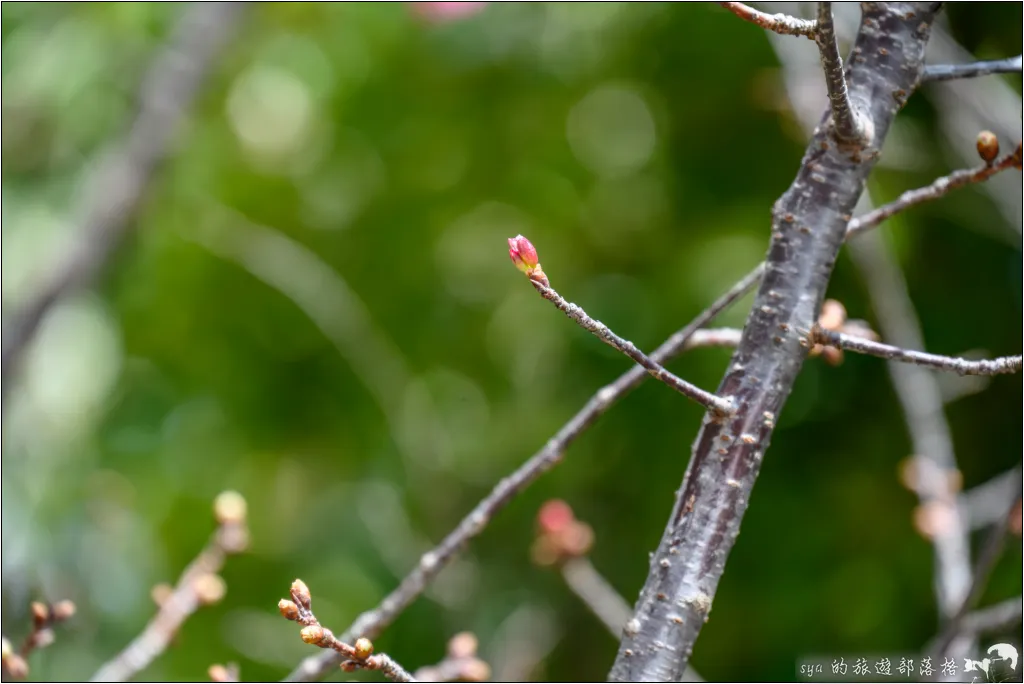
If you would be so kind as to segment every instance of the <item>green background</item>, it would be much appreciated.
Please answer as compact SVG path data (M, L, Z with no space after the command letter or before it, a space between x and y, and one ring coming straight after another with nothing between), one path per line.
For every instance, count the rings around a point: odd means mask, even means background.
M764 31L711 4L497 4L461 21L429 23L405 4L258 4L247 13L180 134L180 146L150 187L132 232L94 289L67 300L46 322L3 411L3 634L17 641L26 633L28 601L72 597L80 610L47 651L32 656L32 679L85 678L133 637L153 614L150 587L174 579L214 530L210 503L219 491L236 488L249 500L252 548L226 565L227 596L188 621L173 647L138 678L202 680L210 663L236 661L247 680L278 679L311 651L274 607L296 576L309 583L319 619L338 632L374 604L499 480L539 448L594 392L628 368L628 362L542 301L509 261L505 239L521 232L533 240L554 287L645 350L653 348L753 266L766 252L770 206L794 178L807 139L787 102L778 60ZM912 527L916 499L897 479L911 443L883 361L850 355L839 368L810 360L785 408L692 664L709 680L786 680L808 653L914 653L936 633L932 548ZM631 603L641 586L685 467L702 411L665 387L647 381L570 447L564 462L516 499L376 644L410 668L438 661L451 634L472 629L494 668L538 679L581 681L605 678L618 645L553 571L530 563L535 512L549 498L564 498L596 532L592 562ZM171 4L3 4L3 310L5 318L27 297L75 234L70 216L80 180L133 114L136 84L182 8ZM903 267L930 352L1016 354L1021 350L1021 223L1008 221L984 189L970 188L901 215L879 229ZM979 484L1020 462L1021 380L1010 375L946 405L965 486ZM978 160L958 157L938 121L940 102L929 89L912 97L885 149L870 190L878 203ZM1020 53L1021 4L948 7L948 31L979 59ZM875 321L859 271L844 252L828 291L855 317ZM714 389L730 357L725 350L694 350L670 365L674 373ZM1021 593L1021 541L1014 535L984 597L987 604ZM720 325L742 325L749 297L718 320ZM1020 76L995 76L1019 95Z

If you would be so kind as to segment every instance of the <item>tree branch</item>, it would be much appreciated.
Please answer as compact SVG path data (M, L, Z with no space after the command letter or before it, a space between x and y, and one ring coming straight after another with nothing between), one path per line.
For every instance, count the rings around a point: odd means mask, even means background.
M969 64L953 65L927 65L921 75L920 83L979 77L997 73L1022 73L1022 55L1013 57L1000 60L980 61Z
M779 34L803 36L814 39L817 26L815 21L801 19L780 13L772 15L759 11L741 2L721 2L720 5L742 19Z
M218 602L225 593L224 580L217 574L223 566L227 556L244 550L249 542L246 524L246 503L238 493L229 491L218 495L213 508L220 525L209 542L183 572L176 587L161 600L157 614L139 635L125 649L99 668L92 678L92 682L119 682L126 681L145 668L166 649L185 621L202 606Z
M717 394L733 398L738 410L726 420L705 420L694 446L687 472L638 601L610 675L611 681L672 681L682 674L710 608L778 417L807 353L798 340L797 329L809 330L816 319L833 265L855 206L902 100L874 94L912 91L922 66L924 51L937 4L865 4L847 84L849 99L865 103L865 116L873 135L838 147L827 130L820 128L811 140L795 181L773 208L771 241L765 272L739 346ZM827 44L834 44L834 32L826 30ZM818 41L823 40L820 19Z
M560 461L566 449L588 428L615 403L649 376L641 366L634 366L612 383L602 388L537 452L514 472L499 482L485 498L433 549L422 556L419 563L377 607L360 615L341 637L342 641L351 641L360 636L374 639L423 592L425 588L470 540L481 533L496 513L510 503L517 494ZM688 324L670 337L649 356L655 363L665 363L683 350L691 337L722 311L753 289L764 273L764 264L760 264ZM330 651L303 660L287 677L285 681L312 681L323 677L340 662L341 657Z
M43 285L4 326L0 375L4 394L11 388L11 377L23 354L49 309L69 293L87 285L99 273L130 230L135 212L157 169L172 151L175 136L215 59L237 22L245 3L196 2L187 8L167 44L154 59L139 88L139 109L133 124L119 144L109 149L86 182L73 214L79 241L63 254Z
M808 342L821 344L855 352L876 356L890 360L914 364L965 375L991 375L1016 373L1022 369L1022 355L992 359L972 360L944 356L909 350L825 329L814 325L808 335Z
M953 190L972 184L982 182L995 175L1010 168L1020 169L1022 164L1022 146L1019 142L1015 150L990 164L972 169L961 169L939 178L929 185L902 193L897 199L851 220L847 228L847 240L860 234L886 220L897 213L927 201L938 199Z
M531 279L533 284L542 297L553 304L569 318L604 342L627 356L641 366L652 376L676 391L721 415L725 415L732 412L732 403L679 378L657 363L653 361L631 342L614 333L603 323L590 317L581 307L565 300L552 288Z
M968 613L960 622L960 631L964 633L982 634L999 632L1020 625L1024 611L1024 597L1019 595L997 604Z
M818 46L829 98L835 135L838 140L851 142L860 140L865 134L864 122L852 103L844 74L843 62L840 56L837 38L835 32L830 2L819 2L814 39Z

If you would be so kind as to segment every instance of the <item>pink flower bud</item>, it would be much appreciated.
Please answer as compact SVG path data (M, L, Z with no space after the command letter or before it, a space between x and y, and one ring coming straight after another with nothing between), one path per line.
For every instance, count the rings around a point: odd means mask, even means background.
M517 268L525 273L538 265L538 258L536 250L530 241L521 234L513 238L508 239L510 257Z

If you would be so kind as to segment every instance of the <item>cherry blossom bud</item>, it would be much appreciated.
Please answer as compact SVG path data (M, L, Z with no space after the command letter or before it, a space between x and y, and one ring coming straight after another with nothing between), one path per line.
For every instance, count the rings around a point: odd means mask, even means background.
M296 579L291 586L291 596L293 601L298 605L308 610L311 606L311 597L310 592L306 584L300 579Z
M289 620L294 621L299 618L299 613L298 606L292 601L285 599L281 599L278 605L279 611L283 617Z
M300 637L303 642L312 645L316 645L322 642L326 636L326 631L321 625L309 625L300 630Z
M538 525L543 532L548 533L557 533L562 531L572 524L575 520L574 514L571 508L565 501L554 499L544 503L538 513L537 519Z
M510 257L518 269L529 275L530 270L538 266L538 256L535 248L529 240L522 235L518 235L514 238L508 239Z
M373 652L373 643L368 639L361 637L355 641L354 647L355 657L360 660L364 660L370 656Z
M997 136L990 131L984 130L979 133L976 141L976 145L979 156L987 163L991 163L995 160L999 153L999 144Z

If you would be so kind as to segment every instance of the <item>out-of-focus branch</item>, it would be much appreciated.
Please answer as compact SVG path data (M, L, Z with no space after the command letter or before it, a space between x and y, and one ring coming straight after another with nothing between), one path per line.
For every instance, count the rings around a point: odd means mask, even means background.
M220 494L215 501L214 510L219 526L206 546L185 570L173 590L161 597L158 613L138 636L126 648L100 668L92 678L92 682L119 682L126 681L145 668L166 649L184 622L202 606L220 602L226 591L224 580L217 574L223 566L227 556L244 551L248 544L248 531L246 523L246 502L238 492L227 491Z
M860 234L886 220L895 214L924 202L937 199L955 189L982 182L995 175L1010 168L1020 169L1022 164L1022 147L1020 142L1013 152L980 167L972 169L961 169L940 178L927 186L904 192L895 200L851 220L847 228L847 240Z
M993 633L1010 629L1021 624L1024 611L1024 597L1019 595L997 604L968 613L960 622L960 631L964 633L982 634Z
M641 383L649 375L641 366L634 366L612 383L602 388L537 452L514 472L499 482L485 498L433 549L422 556L419 563L377 607L360 615L341 637L343 641L350 641L360 636L374 638L411 604L469 540L483 531L495 514L511 502L517 494L561 460L566 449L617 401ZM763 275L764 264L760 264L684 327L672 335L649 356L657 363L665 363L682 351L691 337L717 315L752 289ZM303 660L287 677L285 681L309 681L321 678L340 662L340 656L331 651Z
M821 344L901 362L914 364L965 375L991 375L1016 373L1022 369L1022 355L992 359L972 360L931 354L919 351L907 350L894 346L824 329L815 325L808 334L808 342Z
M291 600L281 599L277 605L282 616L303 626L299 636L305 643L337 652L344 659L339 663L343 671L352 672L358 669L376 670L381 672L390 679L397 682L416 682L415 678L392 658L385 654L373 654L373 643L363 636L350 645L335 637L331 631L321 625L311 609L311 595L305 583L298 579L293 582L290 590Z
M818 46L831 108L832 117L836 138L841 141L856 141L865 136L865 118L857 112L851 99L844 74L843 62L840 54L832 16L831 2L819 2L814 40Z
M994 477L987 481L962 493L959 498L959 504L965 519L965 523L972 529L980 529L999 522L1005 513L1007 502L1012 500L1018 484L1023 476L1019 465L1014 468Z
M1022 73L1022 55L1013 57L1000 60L980 61L968 64L954 65L930 65L926 66L921 76L920 83L979 77L999 73Z
M19 648L15 649L6 637L2 637L2 648L0 648L0 669L6 677L13 679L26 679L29 674L28 658L34 651L49 646L55 639L53 627L70 619L76 612L75 604L68 600L63 600L51 605L40 602L31 603L32 629Z
M814 39L817 26L815 21L802 19L783 14L768 14L755 9L741 2L720 2L722 6L742 19L779 34L803 36Z
M1001 554L1011 522L1011 517L1020 504L1022 496L1022 483L1018 479L1014 496L1002 519L994 525L986 537L973 570L973 579L967 593L959 607L945 625L936 641L934 653L941 657L959 635L967 631L963 627L963 623L977 603L988 583L989 578Z
M102 269L128 233L136 211L158 167L173 151L175 136L203 81L212 68L215 58L235 27L245 3L221 2L198 2L188 6L167 44L159 53L140 84L138 113L124 139L106 153L84 184L72 219L77 225L77 242L55 265L42 286L4 326L0 379L4 395L10 390L14 369L49 309L69 293L88 284Z
M477 637L469 632L462 632L452 637L448 642L446 654L443 660L434 665L421 667L415 671L414 676L417 681L424 682L450 682L454 681L469 682L485 682L491 677L491 668L486 662L479 658L477 654L479 643Z
M921 70L928 36L938 6L930 3L896 5L865 3L849 72L844 80L848 93L844 100L863 107L864 128L850 116L846 133L855 133L839 146L830 129L821 126L810 141L796 179L774 206L766 270L740 343L717 394L733 398L737 411L723 421L706 418L695 443L684 480L626 632L609 678L613 681L673 681L682 675L711 606L777 420L808 351L800 345L797 329L809 330L815 321L846 229L901 101L877 93L911 92ZM825 10L819 18L817 40L830 71L840 64L833 31L823 29L831 14ZM844 108L833 103L835 119L842 118Z

